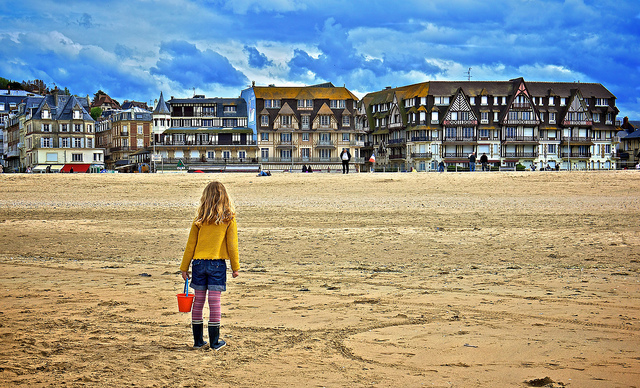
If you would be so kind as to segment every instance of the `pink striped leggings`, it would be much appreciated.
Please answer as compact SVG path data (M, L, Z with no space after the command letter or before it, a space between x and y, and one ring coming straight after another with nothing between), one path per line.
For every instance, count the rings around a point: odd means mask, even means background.
M221 320L221 291L213 291L209 290L208 299L209 307L210 311L209 322L219 324ZM195 298L192 310L192 322L198 323L199 322L203 322L203 308L208 295L206 290L195 290Z

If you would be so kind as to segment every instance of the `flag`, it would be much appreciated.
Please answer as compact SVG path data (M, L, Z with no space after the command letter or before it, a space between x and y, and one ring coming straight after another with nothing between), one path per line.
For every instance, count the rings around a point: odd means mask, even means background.
M372 153L371 158L370 156L369 162L374 163L375 163L375 153Z

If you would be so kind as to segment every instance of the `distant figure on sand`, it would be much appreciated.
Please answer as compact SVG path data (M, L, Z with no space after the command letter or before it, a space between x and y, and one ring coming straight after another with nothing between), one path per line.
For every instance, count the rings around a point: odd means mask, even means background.
M469 170L470 172L474 172L475 170L476 159L475 152L473 152L469 155L468 160L469 158Z
M208 344L203 339L203 307L208 294L208 300L210 313L208 325L208 331L211 348L217 350L226 345L225 341L220 339L221 305L221 292L226 290L227 267L225 260L229 260L231 265L233 278L239 277L239 258L238 241L235 209L223 183L213 181L206 186L202 195L196 217L192 223L188 240L180 267L183 280L189 279L188 269L191 264L192 270L192 280L190 284L195 291L195 298L192 311L192 327L195 349L201 348Z
M349 172L349 164L351 157L351 155L348 149L344 148L343 149L340 155L340 158L342 162L343 174L348 174Z
M444 172L445 170L445 165L443 161L441 160L438 165L438 171L440 172Z

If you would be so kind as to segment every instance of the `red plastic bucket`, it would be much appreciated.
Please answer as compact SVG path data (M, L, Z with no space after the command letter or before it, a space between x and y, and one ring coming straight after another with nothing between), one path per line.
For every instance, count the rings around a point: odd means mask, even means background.
M194 299L194 295L187 295L184 293L180 293L182 294L177 294L178 306L179 312L190 312L192 308L192 306Z

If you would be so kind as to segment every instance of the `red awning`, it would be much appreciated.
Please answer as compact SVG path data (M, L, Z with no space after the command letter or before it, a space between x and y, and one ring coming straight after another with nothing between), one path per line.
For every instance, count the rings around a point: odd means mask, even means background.
M86 173L89 169L91 165L89 164L65 164L63 168L59 171L62 173L70 173L72 168L74 173Z

